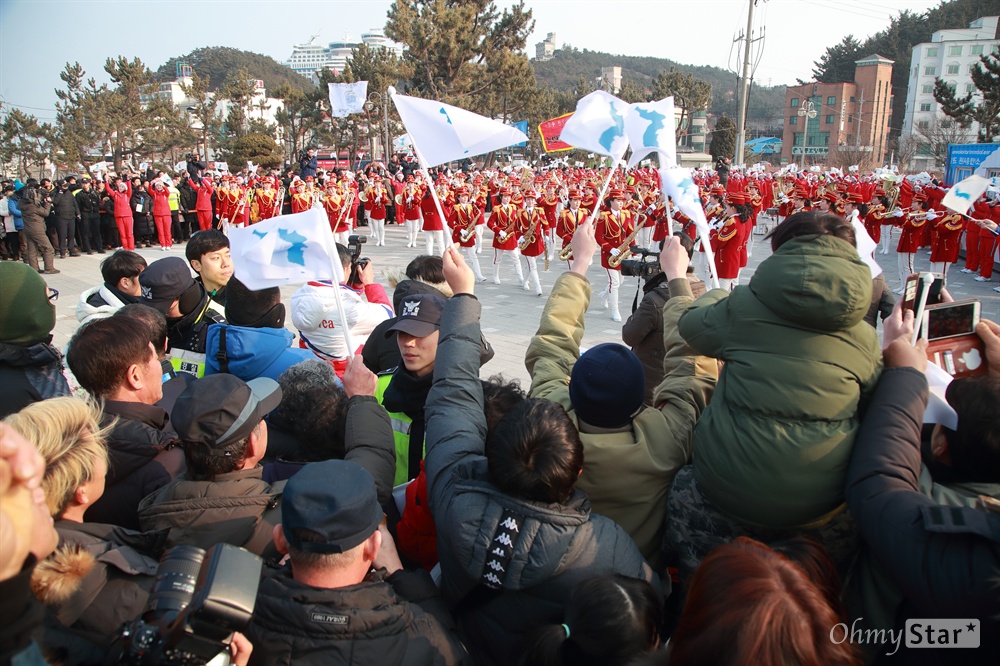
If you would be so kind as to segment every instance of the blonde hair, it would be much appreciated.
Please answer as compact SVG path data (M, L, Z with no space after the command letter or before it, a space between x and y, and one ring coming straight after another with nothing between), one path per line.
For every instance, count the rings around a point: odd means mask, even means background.
M44 459L46 467L42 484L50 514L55 517L62 515L80 486L92 480L100 462L108 463L108 457L105 439L113 424L100 428L101 406L94 402L72 397L57 397L34 403L3 419L6 423L33 444Z

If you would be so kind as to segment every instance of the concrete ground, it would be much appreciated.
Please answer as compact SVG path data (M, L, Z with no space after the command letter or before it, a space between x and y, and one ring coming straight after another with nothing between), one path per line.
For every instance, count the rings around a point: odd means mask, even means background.
M501 272L502 286L488 281L477 285L476 292L483 305L482 330L497 352L495 358L483 368L484 376L500 373L509 378L518 378L527 389L528 379L523 361L527 344L537 327L546 296L539 297L516 284L512 268L507 263ZM78 325L75 315L76 304L82 291L101 282L99 264L107 255L84 255L76 258L56 259L56 266L62 273L45 277L48 284L60 292L54 341L60 348L64 347ZM423 238L418 249L406 249L404 227L391 225L386 228L386 247L375 247L370 243L365 246L363 255L372 259L378 280L388 287L385 276L391 272L401 273L407 264L423 247ZM960 263L952 267L948 277L948 288L955 299L977 298L982 302L982 317L1000 321L1000 294L992 290L1000 283L1000 276L995 272L991 283L974 282L973 276L959 272ZM621 342L621 324L611 321L608 311L603 310L595 293L587 314L583 346L589 348L601 342ZM770 255L769 246L756 235L750 262L740 281L746 284L760 262ZM624 278L620 295L620 305L623 318L628 318L637 289L641 290L636 278ZM891 290L899 286L896 255L891 250L888 255L876 254L876 258L883 267ZM539 272L543 290L547 296L554 281L566 268L566 263L555 260L548 272ZM169 253L163 252L157 247L137 250L150 262L168 256L183 256L184 246L180 243ZM487 232L480 257L483 273L491 278L493 254L490 244L491 233ZM605 271L596 263L589 269L588 276L598 292L604 287ZM923 251L917 256L917 270L929 270L929 256ZM286 305L297 286L281 288ZM366 234L368 229L361 227L359 233ZM290 316L285 324L291 328Z

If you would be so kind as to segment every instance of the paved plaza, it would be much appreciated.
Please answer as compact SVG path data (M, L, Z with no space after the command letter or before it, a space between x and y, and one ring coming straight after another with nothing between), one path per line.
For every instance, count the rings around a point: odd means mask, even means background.
M544 296L525 291L517 283L510 264L505 264L501 274L502 286L489 281L477 284L476 292L483 305L482 327L484 332L497 354L483 369L484 376L500 373L507 377L520 379L526 389L528 377L523 362L527 344L537 327L544 303L554 281L566 268L566 262L554 260L548 272L543 272L541 259L539 269ZM60 348L64 347L77 327L75 310L81 291L101 283L99 264L106 255L83 256L55 261L60 274L45 276L47 283L60 292L54 341ZM407 249L403 226L389 225L386 229L386 247L375 247L369 242L362 253L373 261L377 279L391 292L385 276L391 272L401 273L409 261L420 252L423 245L422 237L418 249ZM961 264L955 264L948 277L948 288L955 299L976 298L982 302L982 316L1000 322L1000 294L991 289L999 284L997 272L990 283L975 282L972 275L960 273ZM621 324L612 321L595 294L587 314L583 346L587 348L605 342L621 342ZM746 283L759 263L770 254L770 246L755 235L751 259L740 280ZM637 289L641 289L636 278L624 278L620 298L622 316L627 320ZM891 289L899 286L896 254L891 250L888 255L876 254ZM168 254L157 247L136 250L150 262L168 256L183 256L184 244L178 244ZM491 232L487 232L480 259L484 275L492 277L493 252L490 246ZM604 288L606 272L597 263L589 269L588 276L598 292ZM929 256L922 250L917 257L917 270L929 270ZM297 286L282 287L283 299L287 306ZM289 316L285 323L294 332ZM358 231L365 235L368 228L362 227Z

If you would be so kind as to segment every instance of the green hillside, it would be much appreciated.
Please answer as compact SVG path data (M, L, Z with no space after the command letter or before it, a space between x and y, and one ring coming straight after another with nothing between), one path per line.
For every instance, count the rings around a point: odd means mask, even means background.
M271 91L280 84L287 83L304 91L314 88L310 81L268 56L228 47L202 47L186 55L170 59L155 72L155 78L160 81L169 81L175 79L176 65L179 62L191 65L199 77L210 77L210 89L214 91L223 84L230 73L245 69L254 77L262 79L267 90Z
M630 80L645 88L649 88L654 78L661 72L672 68L708 82L712 84L712 99L708 112L715 115L726 114L735 117L737 110L735 74L719 67L688 65L662 58L627 56L571 48L556 51L553 58L547 61L532 60L538 85L564 91L574 90L581 76L591 81L600 76L601 67L622 66L623 80ZM785 86L760 86L755 84L750 96L749 122L762 126L781 125L785 91Z

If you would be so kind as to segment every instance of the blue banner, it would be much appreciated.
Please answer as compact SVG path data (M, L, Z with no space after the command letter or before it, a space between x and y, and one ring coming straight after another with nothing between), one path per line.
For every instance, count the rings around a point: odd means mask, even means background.
M525 120L514 123L508 123L508 125L517 129L521 131L527 135L528 131L528 121ZM528 142L522 142L511 145L514 147L526 147Z

